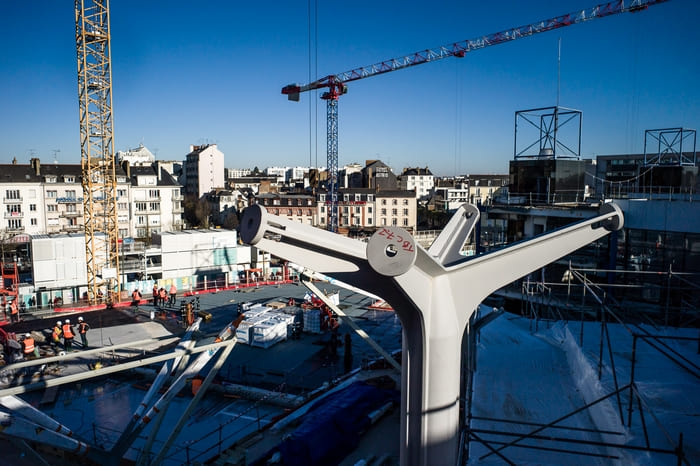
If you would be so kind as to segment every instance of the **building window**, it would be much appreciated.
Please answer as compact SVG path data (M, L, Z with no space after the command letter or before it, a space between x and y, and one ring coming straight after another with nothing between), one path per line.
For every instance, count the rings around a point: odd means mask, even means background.
M67 198L74 199L76 199L76 191L74 190L66 190L65 193Z
M160 210L160 206L158 202L150 202L149 205L150 211L155 212L159 212Z
M37 219L35 218L31 218L30 220L30 224L34 226L38 225L37 224Z
M20 191L18 190L6 190L6 199L11 199L15 200L20 199Z
M398 203L397 199L392 199L392 205L397 205Z
M344 205L343 210L342 212L346 215L347 215L349 211L347 206L345 206Z
M287 215L292 216L290 215L294 215L292 213L292 209L288 209L287 211Z
M117 190L117 196L120 197L125 197L127 194L126 190L122 189L118 189L120 190Z
M146 223L146 217L144 216L137 216L136 221L137 225L145 225Z
M47 190L46 193L47 198L56 198L57 196L57 191L55 190Z
M144 212L147 210L147 206L146 202L136 202L135 205L136 211L139 212Z
M398 209L394 208L392 210L392 215L395 216L397 215L397 210Z
M153 189L155 190L149 190L148 193L150 198L158 198L160 197L160 193L158 189Z
M120 202L122 203L118 203L118 210L127 210L128 208L128 204L126 203Z
M322 194L320 195L319 196L319 201L321 202L325 202L325 196L326 195Z
M356 217L353 219L354 223L355 226L359 226L360 224L360 218L358 217Z
M397 226L397 219L395 218L392 219L392 224L393 226Z
M381 201L381 205L387 205L387 201L386 199L382 199Z
M361 208L360 207L356 207L355 209L355 213L358 214L362 213L361 212Z
M12 215L17 215L21 214L21 205L17 204L11 204L6 206L6 212Z
M36 208L36 204L30 204L30 211L34 211L33 212L37 210Z
M367 200L368 202L372 202L373 200L373 195L369 194L367 196Z
M321 206L320 209L321 214L324 214L325 212L325 206Z
M298 209L297 211L297 215L300 216L304 215L303 214L303 213L302 209Z
M408 199L403 199L403 205L408 205Z
M382 226L386 226L387 222L386 224L386 218L382 218L381 220L381 224Z
M22 224L20 219L9 219L8 222L8 228L11 229L20 229L22 228Z
M367 224L370 225L372 225L373 221L372 223L372 218L368 218L367 220Z
M372 206L368 206L367 209L368 214L371 214L372 212Z
M382 208L381 211L381 215L385 215L387 214L387 210L386 208Z
M68 183L74 183L75 181L75 180L74 176L65 176L64 179L65 182Z
M47 212L56 212L57 210L57 205L53 204L49 204L48 206L47 204Z
M409 209L403 209L403 214L404 216L408 216L409 214Z

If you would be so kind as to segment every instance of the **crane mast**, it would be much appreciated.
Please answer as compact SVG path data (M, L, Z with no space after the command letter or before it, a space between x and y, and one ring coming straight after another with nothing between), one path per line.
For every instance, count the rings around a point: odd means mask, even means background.
M462 58L469 52L564 27L625 12L637 12L669 0L617 0L582 10L539 21L531 24L501 31L495 33L416 52L411 54L352 69L338 74L327 76L304 85L292 84L283 87L281 92L288 96L288 100L299 101L300 94L307 91L325 88L329 89L320 97L327 101L327 150L329 213L327 229L336 232L338 225L337 187L338 173L338 98L347 92L346 83L450 57Z
M109 0L75 0L76 42L78 69L78 85L82 181L88 293L88 301L93 304L97 302L99 286L107 285L108 296L119 289L118 226L116 195L116 180L113 144L112 89L109 14Z

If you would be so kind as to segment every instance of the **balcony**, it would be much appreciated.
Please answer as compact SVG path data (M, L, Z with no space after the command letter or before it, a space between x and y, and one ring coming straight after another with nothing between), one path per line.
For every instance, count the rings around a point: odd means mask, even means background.
M5 212L4 214L4 218L9 219L15 218L16 219L20 219L24 217L23 212Z
M63 225L61 228L62 231L69 232L76 232L84 230L82 225Z
M18 204L23 202L23 200L21 197L15 198L10 198L4 197L3 200L4 203L9 204Z
M77 211L67 211L59 213L59 216L65 218L74 218L78 217L82 215L82 213Z

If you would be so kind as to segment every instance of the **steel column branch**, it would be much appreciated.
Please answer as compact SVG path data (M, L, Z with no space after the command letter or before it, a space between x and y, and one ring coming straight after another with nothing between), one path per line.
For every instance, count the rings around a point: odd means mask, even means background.
M380 228L367 244L306 225L268 214L263 207L254 204L244 211L239 232L243 241L282 258L383 297L395 310L403 325L401 448L401 465L456 464L459 435L460 348L469 318L482 300L497 289L623 226L623 214L615 204L604 204L598 216L476 258L459 257L459 250L478 220L478 210L472 206L461 206L428 251L417 244L409 233L397 227Z

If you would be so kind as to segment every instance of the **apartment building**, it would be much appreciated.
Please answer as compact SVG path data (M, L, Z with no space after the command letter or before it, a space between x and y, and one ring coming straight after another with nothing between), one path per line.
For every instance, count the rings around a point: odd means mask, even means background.
M76 164L41 164L39 159L35 158L28 164L13 163L0 165L0 169L4 175L0 179L0 191L3 195L2 202L3 219L2 228L5 237L21 234L33 235L78 233L84 231L84 210L81 166ZM183 229L181 187L164 168L156 164L132 167L126 162L116 168L116 194L119 237L148 238L152 233Z
M395 190L378 190L375 195L377 227L388 226L398 226L411 233L415 232L417 228L417 200L415 191Z
M290 220L295 221L309 225L318 225L316 206L316 201L312 195L306 194L301 194L265 193L256 195L254 202L265 207L266 210L272 214L287 218Z
M415 190L417 198L427 197L432 191L434 187L435 177L427 167L423 168L416 167L418 168L405 168L402 173L398 177L400 189L409 191L411 190Z
M209 144L205 145L191 145L184 164L185 188L185 192L190 195L194 195L199 198L213 189L225 187L224 172L224 154L218 149L216 144Z
M123 167L130 183L128 201L122 201L119 197L118 204L127 202L131 220L129 227L128 235L122 235L120 230L120 237L129 236L137 238L149 239L157 233L182 230L184 225L182 217L183 211L183 197L180 186L166 168L162 167L158 162L148 165L131 166L125 162Z

